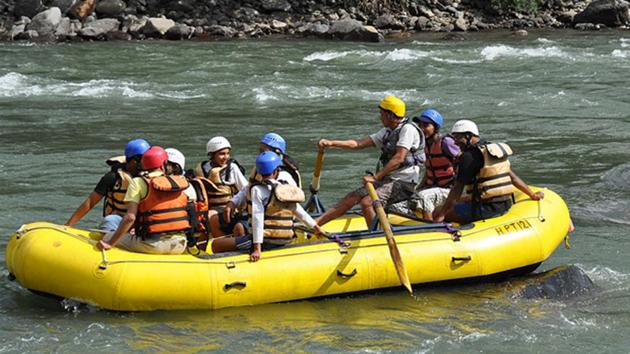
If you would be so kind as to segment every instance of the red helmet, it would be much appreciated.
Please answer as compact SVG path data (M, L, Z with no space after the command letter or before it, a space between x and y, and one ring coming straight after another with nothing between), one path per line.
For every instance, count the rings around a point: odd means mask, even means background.
M168 159L168 155L166 151L162 147L158 146L153 146L147 150L143 155L141 161L141 165L143 170L150 170L157 169L163 166Z

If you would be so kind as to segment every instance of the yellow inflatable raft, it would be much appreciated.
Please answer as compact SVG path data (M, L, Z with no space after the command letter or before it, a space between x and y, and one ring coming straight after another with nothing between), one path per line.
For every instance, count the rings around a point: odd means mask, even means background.
M255 263L249 262L246 254L232 253L200 257L188 254L171 256L133 253L117 248L106 252L100 251L94 246L102 234L43 222L25 225L12 235L7 247L6 260L10 275L27 289L95 305L107 309L128 311L192 309L212 309L277 302L400 286L382 231L366 231L362 216L349 216L327 224L326 230L336 232L352 245L346 248L328 240L305 240L277 250L263 252L261 260ZM452 228L444 224L425 224L395 216L390 216L399 250L413 284L479 277L511 271L529 271L548 258L566 236L570 221L567 206L557 194L546 189L544 201L534 201L521 194L516 194L516 203L507 214L500 217Z

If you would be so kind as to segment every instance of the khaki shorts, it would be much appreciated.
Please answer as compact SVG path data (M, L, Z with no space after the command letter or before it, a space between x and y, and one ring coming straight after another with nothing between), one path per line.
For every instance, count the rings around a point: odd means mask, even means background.
M392 204L407 200L413 195L415 187L415 183L396 180L385 180L381 181L376 181L374 184L379 199L385 208L386 207ZM362 199L369 195L366 187L362 187L355 190L353 193L357 193Z
M134 252L153 254L181 254L185 252L187 245L187 240L185 235L176 235L144 240L140 237L136 237L130 234L125 234L118 242L115 246ZM103 239L107 242L109 242L114 233L114 231L105 235Z
M423 211L428 213L432 213L435 208L443 204L446 200L448 196L450 189L446 188L434 187L432 188L423 189L415 192L410 203L410 207L418 211Z

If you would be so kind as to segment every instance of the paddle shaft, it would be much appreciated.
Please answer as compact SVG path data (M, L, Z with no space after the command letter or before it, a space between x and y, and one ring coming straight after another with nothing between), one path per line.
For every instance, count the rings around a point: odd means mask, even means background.
M324 151L321 147L318 151L315 164L315 168L313 174L312 180L310 186L310 190L312 194L316 194L318 191L320 187L320 182L321 170L323 165Z
M413 292L408 275L393 235L392 229L384 209L380 202L380 201L373 184L368 182L366 187L373 202L373 205L380 222L382 226L388 243L389 251L395 266L397 274L401 283L409 292L411 295Z

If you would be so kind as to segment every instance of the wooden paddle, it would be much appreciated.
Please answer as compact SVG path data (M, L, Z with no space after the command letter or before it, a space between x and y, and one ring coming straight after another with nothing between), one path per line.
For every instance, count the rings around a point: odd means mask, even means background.
M380 201L373 184L368 182L366 186L373 203L373 205L384 231L388 245L390 254L396 269L396 271L401 283L409 292L411 294L413 293L407 271L402 260L396 243L393 234L390 224L384 209Z
M309 212L315 212L320 214L324 212L324 208L322 204L317 195L320 187L320 180L322 165L323 167L324 149L319 147L316 159L315 166L312 179L309 188L311 192L311 196L306 204L305 209Z

